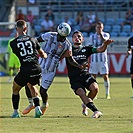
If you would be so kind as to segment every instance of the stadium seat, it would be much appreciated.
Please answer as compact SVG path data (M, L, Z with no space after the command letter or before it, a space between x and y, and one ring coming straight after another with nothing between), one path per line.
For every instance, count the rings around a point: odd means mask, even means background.
M108 18L105 23L107 25L113 25L115 21L114 22L114 18Z
M107 32L111 32L111 26L109 25L105 25L104 27L104 31Z
M127 32L129 34L131 31L131 26L129 25L124 25L122 29L122 32Z
M129 34L126 32L122 32L118 35L122 37L127 37Z
M117 18L115 22L116 25L121 25L122 23L122 21L123 23L125 19L123 18Z
M34 28L35 31L39 34L41 30L41 26L39 25L35 25Z
M117 37L118 35L118 33L116 32L112 32L110 33L111 37Z
M119 34L121 31L121 26L119 25L113 25L112 28L112 32L115 32Z
M74 31L77 30L81 31L80 30L80 26L79 25L75 25L74 27Z

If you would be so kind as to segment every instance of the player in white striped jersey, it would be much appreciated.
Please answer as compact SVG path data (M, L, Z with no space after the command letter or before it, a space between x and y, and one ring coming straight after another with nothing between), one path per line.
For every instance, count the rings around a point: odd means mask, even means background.
M107 49L105 52L101 53L99 53L91 55L90 62L90 64L89 73L93 75L95 79L97 75L97 74L101 74L103 76L105 89L106 89L106 98L109 99L110 99L110 83L108 74L109 74L108 62L107 53ZM95 34L92 34L89 39L90 39L90 44L95 47L100 47L102 45L104 41L109 39L110 37L109 33L104 32L103 29L104 27L102 22L98 22L96 25L95 30L96 28L96 30Z
M73 59L72 54L72 46L68 39L67 40L66 36L61 36L61 35L58 30L58 28L57 28L57 32L48 32L44 34L43 34L39 37L36 39L40 42L46 42L42 44L42 49L47 53L47 57L44 61L41 57L39 61L42 69L42 79L41 83L40 92L42 99L42 103L41 109L43 115L48 106L48 96L47 92L54 79L59 62L64 53L67 57L70 63L76 67L81 68L85 67L82 65L80 65ZM22 113L25 114L29 113L31 109L35 108L32 106L34 105L29 105L30 108L27 107ZM67 37L70 33L70 31L68 32L68 29L66 29L68 33L67 35ZM60 25L58 27L60 27L61 23ZM68 25L67 23L66 25ZM64 30L63 31L64 33Z

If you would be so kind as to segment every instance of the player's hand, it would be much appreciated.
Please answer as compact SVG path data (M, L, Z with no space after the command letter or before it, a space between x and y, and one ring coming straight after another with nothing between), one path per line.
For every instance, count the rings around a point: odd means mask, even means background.
M89 67L89 63L88 62L84 62L81 66L81 69L86 69L84 68Z
M131 53L131 51L127 51L126 58L128 58L128 57Z
M104 41L104 44L108 45L114 42L115 41L111 39L107 39L109 40Z

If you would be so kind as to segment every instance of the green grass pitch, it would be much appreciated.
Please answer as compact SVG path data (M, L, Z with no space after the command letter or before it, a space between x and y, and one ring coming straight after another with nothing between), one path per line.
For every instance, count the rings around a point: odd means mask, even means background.
M111 99L109 100L105 99L105 91L102 78L98 76L97 80L99 84L99 88L98 99L94 100L95 105L100 109L103 114L102 118L95 119L91 118L93 113L89 110L89 116L83 116L81 112L82 112L81 103L82 103L78 96L77 97L70 88L67 77L56 77L48 92L49 96L49 107L44 115L39 118L34 118L34 109L29 114L25 115L21 114L22 110L28 105L28 101L26 98L24 87L20 92L20 102L19 106L21 118L17 119L10 118L13 111L11 98L12 92L12 84L7 82L8 77L0 77L0 133L58 133L133 133L133 98L131 98L133 95L130 81L130 77L124 78L119 78L121 77L116 78L110 77L111 87Z

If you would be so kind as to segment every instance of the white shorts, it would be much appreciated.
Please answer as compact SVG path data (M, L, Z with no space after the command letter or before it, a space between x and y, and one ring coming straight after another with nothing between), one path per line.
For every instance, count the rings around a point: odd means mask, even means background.
M52 83L54 79L56 72L57 71L52 72L48 72L42 71L42 74L41 85L43 88L48 90L48 89Z
M98 74L98 73L102 75L103 74L108 74L109 72L108 63L106 62L91 62L90 64L89 73L92 74Z

